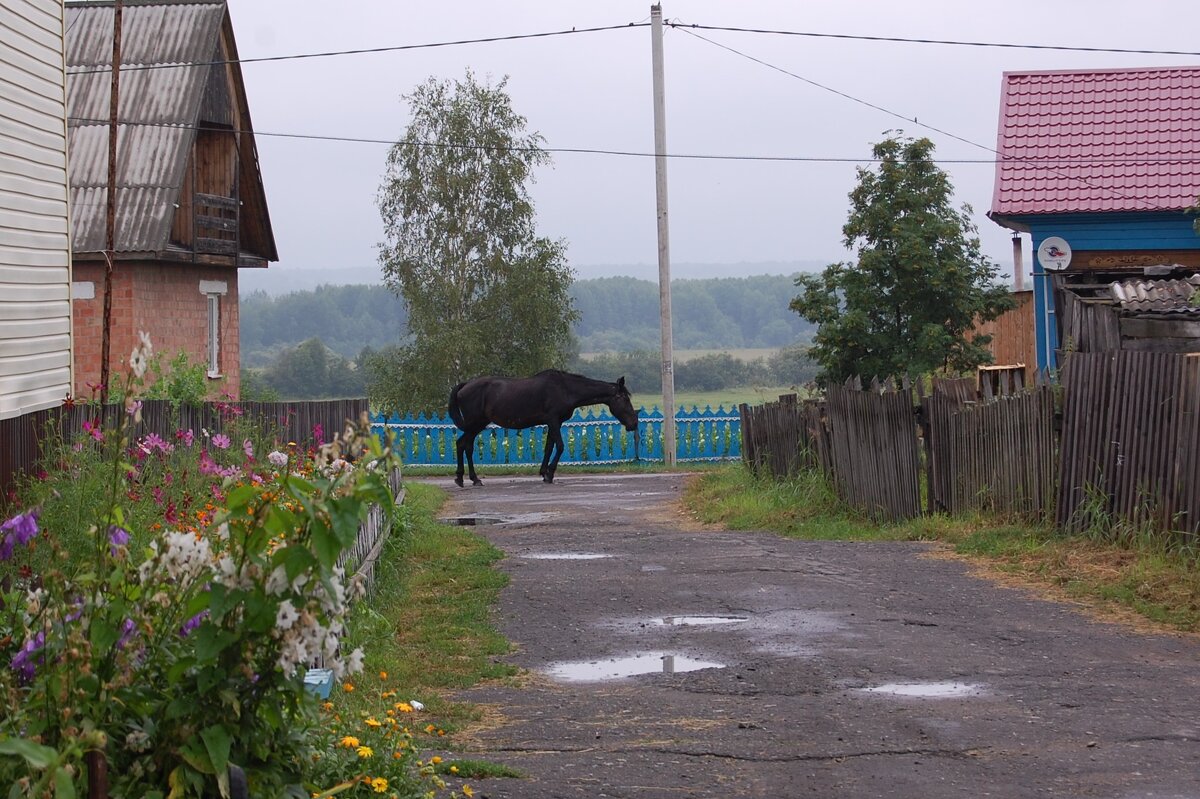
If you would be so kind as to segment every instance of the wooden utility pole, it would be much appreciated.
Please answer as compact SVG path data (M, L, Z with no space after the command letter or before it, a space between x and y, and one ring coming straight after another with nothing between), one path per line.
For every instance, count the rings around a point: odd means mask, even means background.
M121 41L123 0L114 0L114 15L109 130L109 155L106 200L106 226L105 263L101 358L101 403L107 403L109 394L113 279L115 252L115 229L117 176L119 76L121 57Z
M665 464L669 468L676 466L675 406L673 366L673 346L667 190L667 172L665 118L665 93L662 20L661 4L653 4L651 9L653 92L658 248L663 403L662 446Z

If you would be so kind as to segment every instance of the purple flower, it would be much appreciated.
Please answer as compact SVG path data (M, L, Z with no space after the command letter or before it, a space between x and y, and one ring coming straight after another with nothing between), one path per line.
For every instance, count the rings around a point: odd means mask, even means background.
M136 624L130 619L126 619L121 626L121 635L116 645L117 649L123 649L136 632Z
M228 449L231 444L231 439L226 435L222 433L218 433L212 437L212 445L222 450Z
M118 551L118 548L127 545L130 539L129 532L120 526L113 525L108 528L108 534L110 545L110 552L115 557Z
M26 545L37 536L39 529L37 524L39 511L35 509L26 513L16 515L0 525L0 561L11 559L14 550L17 545Z
M204 610L194 616L183 624L179 632L180 638L185 638L192 632L199 627L202 622L208 615L210 611Z
M36 635L26 641L22 647L12 659L11 667L22 681L28 681L33 678L36 670L34 655L45 646L45 631L39 631ZM44 661L42 657L38 662Z

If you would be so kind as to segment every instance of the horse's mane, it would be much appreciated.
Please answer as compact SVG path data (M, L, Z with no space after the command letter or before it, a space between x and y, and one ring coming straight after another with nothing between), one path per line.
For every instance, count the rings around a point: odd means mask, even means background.
M534 376L555 377L561 379L573 379L583 381L590 383L602 383L608 385L615 385L615 381L605 381L579 374L551 368L543 370Z

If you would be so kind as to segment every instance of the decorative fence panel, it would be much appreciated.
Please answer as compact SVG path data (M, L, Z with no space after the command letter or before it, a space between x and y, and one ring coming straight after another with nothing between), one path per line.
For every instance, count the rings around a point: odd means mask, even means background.
M663 460L662 413L656 409L639 411L639 428L636 433L628 431L605 409L598 411L578 411L563 426L564 450L560 464L608 464L641 461ZM402 416L374 415L370 425L377 435L392 434L395 447L407 465L451 465L456 463L456 442L460 431L447 416L418 414ZM739 459L742 451L741 417L721 407L678 411L676 415L677 460L681 462ZM476 465L539 465L543 456L546 437L545 426L521 430L509 430L492 425L480 434L475 443Z

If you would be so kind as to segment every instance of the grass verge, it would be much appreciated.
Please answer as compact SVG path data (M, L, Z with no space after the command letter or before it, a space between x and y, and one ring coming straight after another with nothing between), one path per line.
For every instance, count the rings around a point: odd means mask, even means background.
M435 517L446 493L433 485L409 482L401 522L388 541L376 567L375 592L356 606L349 646L362 646L367 654L366 669L354 683L355 691L341 698L350 712L370 712L380 695L393 692L402 701L417 699L427 707L424 719L435 719L433 735L451 732L458 726L478 719L479 713L470 705L445 699L446 691L468 687L484 680L505 678L516 674L516 669L498 660L509 651L509 643L490 625L489 610L509 578L491 567L503 554L480 537L461 527L439 524Z
M1082 603L1104 616L1138 624L1147 622L1184 632L1200 632L1200 561L1192 551L1170 546L1148 535L1108 542L1093 534L1067 535L1048 525L1033 525L979 515L960 517L933 516L891 525L876 525L854 513L838 500L820 473L805 472L786 482L755 478L740 463L706 472L689 484L683 503L702 522L722 524L732 529L769 529L788 537L815 540L925 540L945 543L948 550L967 558L990 577L1031 589L1052 598Z

